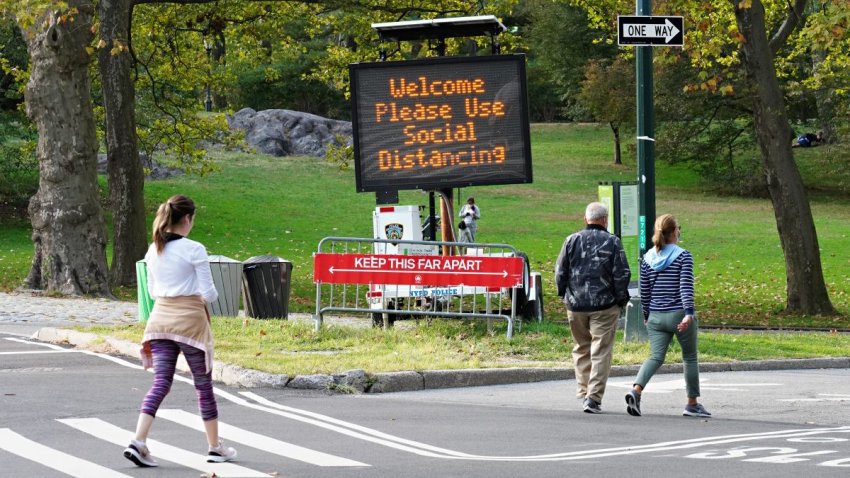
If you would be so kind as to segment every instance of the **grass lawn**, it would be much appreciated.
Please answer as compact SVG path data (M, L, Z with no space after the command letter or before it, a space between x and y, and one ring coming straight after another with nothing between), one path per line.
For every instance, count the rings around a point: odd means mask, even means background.
M770 200L720 196L703 190L697 177L683 167L657 163L657 212L677 214L683 229L683 244L695 256L696 304L702 324L729 325L849 327L850 289L850 173L836 146L795 150L795 156L812 190L811 203L815 218L824 272L833 304L843 315L838 317L793 317L780 315L785 299L784 263ZM146 206L151 223L156 205L174 193L191 195L199 206L193 238L205 244L210 254L220 254L241 260L270 253L294 262L290 310L306 312L315 308L315 287L312 282L312 255L323 236L370 237L372 229L371 212L375 205L374 194L356 194L353 169L342 171L318 158L277 158L253 154L212 152L222 171L203 177L178 177L146 184ZM584 205L596 197L598 181L633 181L636 169L634 157L626 152L623 166L614 165L610 132L607 127L587 125L535 125L532 129L534 180L533 184L468 188L455 196L474 195L482 211L478 239L482 242L509 243L528 254L533 270L543 272L547 319L561 320L566 316L553 286L553 264L565 236L581 228ZM7 290L17 287L26 276L32 252L28 222L3 219L0 226L0 288ZM427 204L427 195L417 191L400 191L400 204ZM118 294L132 300L136 291L127 289Z
M371 373L388 371L510 367L572 367L570 356L572 344L567 325L553 323L527 324L509 342L505 337L504 324L494 324L490 332L483 321L435 321L430 325L406 322L390 330L327 325L319 334L313 331L312 322L231 318L213 318L213 333L216 339L216 360L270 373L294 375L337 373L353 369L363 369ZM701 331L699 345L701 362L730 362L743 360L845 356L850 345L850 335L835 333L798 333L764 332L728 333ZM640 364L649 356L648 343L626 343L622 341L622 332L618 332L613 359L616 365ZM142 338L143 325L134 325L116 328L97 327L86 331L119 337L136 343ZM674 341L667 355L667 363L681 363L681 350Z

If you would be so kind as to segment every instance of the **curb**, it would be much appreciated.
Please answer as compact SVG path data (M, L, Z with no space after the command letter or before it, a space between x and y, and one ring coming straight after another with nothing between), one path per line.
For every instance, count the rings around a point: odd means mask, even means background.
M232 386L255 388L330 390L346 393L388 393L434 389L499 385L575 379L574 369L562 368L499 368L386 372L369 374L362 370L354 370L332 375L301 375L290 377L284 374L271 374L215 361L213 365L213 380ZM38 330L31 338L57 344L67 344L79 348L109 354L115 353L138 359L140 346L136 343L74 330L46 327ZM721 363L700 363L700 372L756 371L850 368L850 357L832 358L790 359ZM609 377L635 376L639 369L639 365L612 366ZM657 373L666 374L682 373L683 365L679 363L663 364ZM189 372L188 366L181 354L177 364L178 371Z

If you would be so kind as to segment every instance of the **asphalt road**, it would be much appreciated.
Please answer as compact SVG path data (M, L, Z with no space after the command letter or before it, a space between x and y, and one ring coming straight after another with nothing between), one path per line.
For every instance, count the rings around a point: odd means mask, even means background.
M4 477L197 477L214 471L216 476L347 477L495 477L632 476L652 473L653 477L704 476L756 477L847 476L850 469L850 427L847 422L850 399L850 371L841 369L793 371L708 373L702 375L702 401L715 416L710 419L683 418L684 384L679 375L657 375L643 396L643 418L626 415L623 398L629 379L611 379L600 416L582 413L571 381L370 395L336 395L288 390L217 388L223 438L239 450L239 460L231 464L207 464L202 460L206 450L193 388L188 381L176 381L154 425L149 446L162 465L156 469L138 469L120 454L132 434L140 401L151 383L151 374L140 369L137 361L62 348L0 331L0 475Z

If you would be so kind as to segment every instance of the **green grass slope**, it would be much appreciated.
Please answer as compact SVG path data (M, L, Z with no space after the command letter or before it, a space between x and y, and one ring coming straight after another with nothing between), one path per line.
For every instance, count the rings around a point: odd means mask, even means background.
M826 279L832 301L843 317L796 317L779 315L785 303L784 261L769 199L741 199L704 192L697 177L684 167L657 163L657 213L675 213L683 227L683 245L694 253L698 312L703 324L728 325L847 327L850 310L850 202L847 193L848 173L837 165L829 147L795 151L795 156L812 190L812 202ZM375 206L374 194L356 194L353 169L342 171L318 158L277 158L254 154L213 152L213 156L223 169L207 177L181 177L146 183L146 206L150 225L156 205L174 193L190 195L199 206L192 237L206 245L210 254L220 254L241 260L270 253L294 262L291 310L308 312L315 308L315 288L312 282L312 255L323 236L370 237L372 228L371 212ZM508 243L527 253L534 270L542 272L545 286L546 312L549 319L564 319L565 313L552 285L554 261L565 236L581 228L584 205L595 199L599 181L630 181L637 175L634 159L627 149L622 166L614 165L610 130L602 125L534 125L532 129L533 184L468 188L460 192L461 199L473 194L482 210L478 239L482 242ZM2 219L0 231L0 288L7 290L18 287L27 274L32 251L27 222ZM400 204L427 204L427 195L417 191L400 191ZM125 297L134 297L135 291L118 291Z

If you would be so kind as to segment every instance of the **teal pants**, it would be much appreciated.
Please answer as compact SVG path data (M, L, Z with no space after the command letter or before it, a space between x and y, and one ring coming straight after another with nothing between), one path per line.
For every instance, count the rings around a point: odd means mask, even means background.
M676 327L682 320L685 314L683 310L671 312L651 312L646 326L651 348L650 357L642 364L634 383L644 388L649 381L663 363L668 349L673 337L677 338L682 350L682 357L688 398L695 398L700 396L699 379L698 352L697 348L698 324L695 319L684 332L678 332Z

